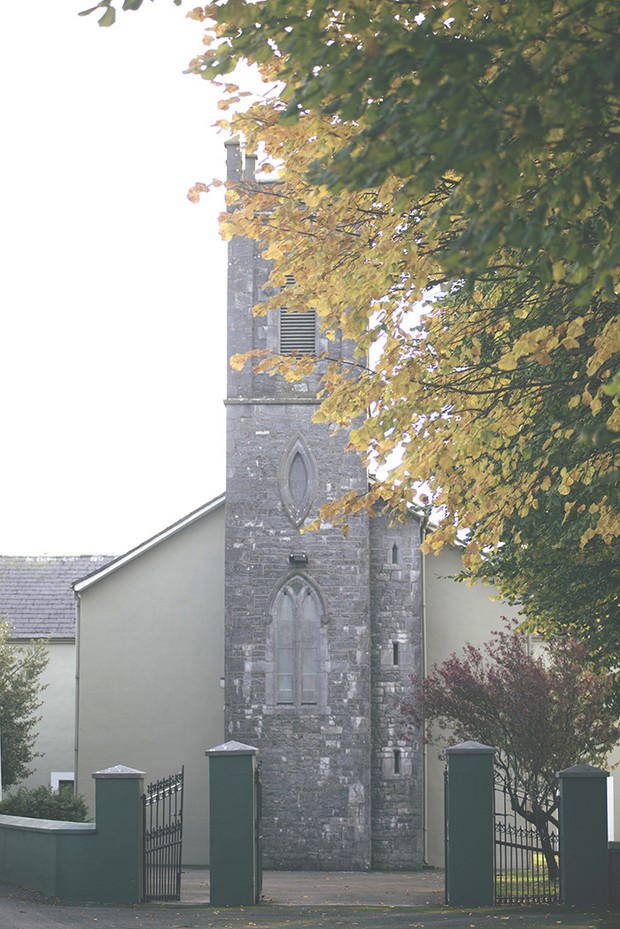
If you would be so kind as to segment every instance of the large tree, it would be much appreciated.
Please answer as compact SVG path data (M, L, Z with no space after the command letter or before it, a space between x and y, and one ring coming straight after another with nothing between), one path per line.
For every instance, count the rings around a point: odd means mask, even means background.
M559 631L576 619L565 600L581 610L575 629L611 667L617 659L618 593L617 443L618 398L610 390L618 300L600 293L583 308L577 283L550 280L542 290L533 273L522 268L518 249L505 250L499 262L472 290L464 281L446 283L447 275L436 256L420 250L402 210L402 183L394 177L372 190L331 192L308 181L306 172L317 151L339 147L349 128L309 114L292 126L282 126L272 106L258 106L237 120L251 143L267 138L274 161L283 161L274 184L245 185L228 193L232 209L222 221L225 235L246 234L258 239L273 262L271 297L259 309L276 311L283 300L279 290L292 273L296 283L285 288L289 308L316 307L328 332L340 328L358 343L358 368L343 369L337 358L322 358L325 392L319 416L347 426L358 421L350 440L383 478L363 500L351 496L342 502L342 518L381 499L402 512L423 483L440 524L426 545L434 549L460 535L466 540L465 557L471 576L492 574L505 595L520 602L539 630ZM303 376L314 360L266 357L259 365L288 377ZM421 309L417 280L444 282L444 288ZM607 580L590 594L595 563Z
M472 739L496 748L496 770L515 810L539 831L551 876L556 877L557 868L549 839L549 831L558 825L557 772L579 763L603 764L620 736L615 713L609 702L612 690L612 674L595 669L587 662L585 648L573 637L559 637L551 641L543 654L533 655L527 637L507 626L480 648L469 643L460 654L453 653L446 661L433 667L427 678L413 680L411 699L405 703L403 710L406 722L422 729L428 742L458 742Z
M47 665L49 658L46 640L37 640L26 646L19 646L10 641L10 624L0 622L0 736L3 788L11 787L30 774L29 764L35 758L36 727L40 719L36 714L41 705L40 695L44 687L41 682L41 676Z
M232 127L264 152L261 167L274 181L230 189L224 232L255 237L273 262L272 289L259 311L277 310L286 280L288 308L316 307L328 334L339 328L358 344L358 368L343 368L336 357L319 359L326 380L320 417L354 428L350 439L382 477L366 497L341 500L342 519L380 499L402 513L423 485L439 525L426 544L428 550L464 537L466 565L472 576L491 572L505 595L520 602L542 632L571 627L574 615L549 594L550 569L582 599L594 567L607 577L592 613L583 608L573 628L610 667L618 660L618 483L620 303L617 290L620 249L615 217L620 206L619 6L611 0L524 0L519 4L465 0L348 0L336 3L293 0L223 0L190 14L207 25L207 50L191 67L208 80L229 72L242 60L255 64L266 83L265 97L236 116ZM316 359L261 359L261 366L290 378L304 375ZM224 107L242 102L236 84L223 84Z
M533 266L543 262L556 279L582 278L586 294L603 286L612 295L617 281L619 239L617 234L619 125L618 102L620 12L614 0L523 0L517 5L497 0L350 0L346 2L281 0L247 3L242 0L224 0L205 9L218 22L211 48L201 65L207 75L229 71L242 58L275 68L282 83L279 99L284 104L281 119L294 121L309 112L333 115L351 130L337 152L319 154L312 175L334 189L368 189L394 176L402 178L411 204L420 212L421 234L457 275L481 276L499 248L510 245L525 249Z
M465 560L472 576L492 573L504 594L519 602L541 630L557 631L574 623L565 598L552 598L554 573L580 610L573 628L609 667L618 661L618 468L619 244L615 216L620 203L619 8L608 0L526 0L518 6L496 2L361 2L304 4L296 0L266 0L258 4L228 0L193 15L212 20L209 51L193 64L207 78L230 70L243 58L256 64L273 89L233 123L253 146L263 143L278 183L229 192L238 207L223 221L226 234L243 233L262 241L274 267L272 283L279 286L292 273L297 285L287 289L287 306L300 310L312 300L328 332L339 327L358 343L360 366L357 372L326 365L324 403L319 415L347 425L367 413L351 441L386 477L365 500L342 500L344 517L380 497L401 511L423 481L440 524L426 545L439 548L460 533L466 540ZM595 569L606 577L589 612L584 595ZM290 359L262 361L262 367L295 377ZM275 291L265 307L276 309L281 299ZM419 307L435 284L434 299ZM306 358L296 369L302 375L310 362Z

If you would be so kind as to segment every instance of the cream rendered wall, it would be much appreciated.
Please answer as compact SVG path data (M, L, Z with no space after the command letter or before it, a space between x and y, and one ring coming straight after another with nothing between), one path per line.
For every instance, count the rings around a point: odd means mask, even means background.
M453 652L459 652L466 643L481 644L489 639L491 632L502 627L502 616L512 618L518 615L517 610L503 601L492 602L490 598L496 593L493 587L480 584L470 587L449 579L451 575L457 574L462 566L458 550L449 549L436 556L426 556L425 561L425 591L426 613L425 638L426 668L430 671L434 663L441 663ZM426 806L427 860L430 865L444 867L444 793L443 780L444 762L438 758L441 748L430 744L427 748ZM615 838L620 840L620 776L615 776L614 781L615 798L614 802ZM609 760L608 769L620 762L620 746Z
M42 685L46 687L41 694L42 705L37 713L42 717L37 726L37 737L34 750L43 756L34 759L30 766L34 773L19 785L30 788L42 785L51 786L51 772L72 772L74 768L75 671L75 644L73 640L53 640L48 644L49 662L41 678ZM23 647L28 643L18 643Z
M478 645L487 640L493 630L502 628L502 616L516 616L516 610L502 602L493 602L489 599L495 592L493 587L478 584L470 587L449 578L461 570L461 557L457 549L445 549L438 556L425 556L425 666L429 672L435 663L441 663L453 652L459 652L468 641ZM439 867L444 867L444 762L438 757L443 746L429 744L426 749L426 823L427 863Z
M78 612L78 684L76 738L77 764L77 790L86 796L92 811L94 800L92 773L120 763L146 772L146 783L174 773L184 764L186 773L184 851L184 864L208 863L208 762L204 751L224 741L223 692L219 683L224 671L224 510L222 505L81 591Z

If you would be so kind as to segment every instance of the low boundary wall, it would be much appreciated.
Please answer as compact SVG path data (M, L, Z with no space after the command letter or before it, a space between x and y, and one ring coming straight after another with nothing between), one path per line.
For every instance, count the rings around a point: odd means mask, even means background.
M137 903L142 899L142 798L144 773L120 765L92 774L96 781L96 823L76 823L52 821L5 815L0 815L0 879L70 902Z

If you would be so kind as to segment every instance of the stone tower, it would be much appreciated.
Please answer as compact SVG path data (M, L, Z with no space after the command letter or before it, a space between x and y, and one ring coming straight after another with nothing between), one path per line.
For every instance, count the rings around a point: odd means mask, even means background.
M403 686L420 663L420 562L418 521L391 528L386 518L352 518L347 538L329 526L302 535L301 528L317 515L319 506L349 490L364 492L368 477L357 455L346 450L347 434L313 422L318 382L314 377L290 385L281 378L255 374L249 364L240 373L229 369L227 399L226 580L226 737L258 747L263 779L263 851L265 867L280 869L323 869L416 868L422 865L421 764L419 749L401 740L399 717ZM288 314L285 310L254 318L251 308L260 300L269 271L256 243L237 236L229 245L228 315L229 355L262 347L280 351L322 351L325 346L314 313ZM255 159L244 154L236 142L227 145L228 179L254 179ZM336 345L335 351L347 358L347 344Z

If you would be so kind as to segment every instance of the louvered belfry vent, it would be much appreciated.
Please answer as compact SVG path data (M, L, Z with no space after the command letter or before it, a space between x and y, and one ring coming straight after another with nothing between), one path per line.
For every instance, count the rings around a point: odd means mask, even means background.
M296 355L316 353L316 311L312 309L305 312L291 312L285 307L281 307L280 312L280 353Z

